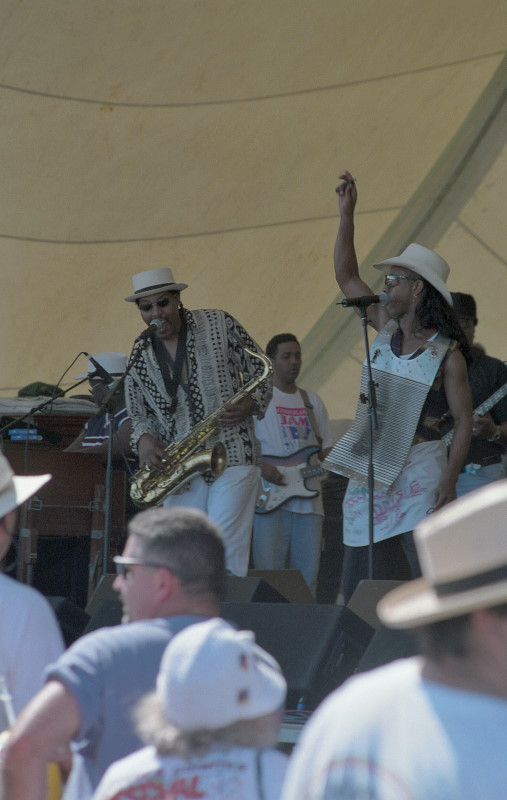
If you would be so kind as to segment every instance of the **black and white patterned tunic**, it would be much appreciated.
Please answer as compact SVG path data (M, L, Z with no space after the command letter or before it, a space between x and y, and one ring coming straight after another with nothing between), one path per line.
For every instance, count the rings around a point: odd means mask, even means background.
M178 385L176 411L171 413L172 398L167 392L151 341L147 346L126 378L125 387L127 409L132 420L132 445L136 452L138 439L145 433L152 434L165 445L180 440L190 433L197 424L208 416L263 370L263 364L245 353L244 346L261 353L259 347L235 318L226 312L215 309L190 311L182 309L187 327L186 351L188 383ZM259 464L260 460L260 447L254 433L253 416L248 416L239 426L221 429L206 441L206 447L211 447L219 440L226 446L228 466ZM262 418L271 398L272 384L269 378L252 393L258 418ZM214 480L210 472L203 475L208 483Z

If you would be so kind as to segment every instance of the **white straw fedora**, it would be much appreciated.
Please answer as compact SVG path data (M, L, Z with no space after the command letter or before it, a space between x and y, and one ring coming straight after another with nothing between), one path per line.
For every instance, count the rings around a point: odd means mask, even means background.
M445 299L450 306L453 306L451 295L446 285L450 270L449 266L446 261L433 251L419 244L412 243L404 250L400 256L391 258L374 264L375 268L387 273L391 266L398 266L405 267L415 272L430 283Z
M378 604L377 613L382 622L393 628L410 628L461 615L480 608L486 608L507 602L507 480L500 480L489 484L456 500L424 520L415 530L414 536L423 577L409 582L389 592Z
M189 285L175 282L170 268L161 268L157 269L144 271L133 276L132 281L134 290L134 294L124 298L129 302L134 302L141 298L158 292L169 291L181 291Z
M24 476L16 476L4 455L0 453L0 518L24 503L30 497L41 487L51 479L51 474Z

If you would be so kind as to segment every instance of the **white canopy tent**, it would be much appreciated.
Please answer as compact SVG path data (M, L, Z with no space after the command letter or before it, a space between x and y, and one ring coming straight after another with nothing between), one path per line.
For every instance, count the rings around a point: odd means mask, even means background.
M507 232L504 188L507 182L506 32L507 6L504 0L316 0L149 0L2 0L0 7L0 97L2 101L2 207L0 243L4 329L10 333L2 357L0 396L15 396L19 388L37 379L55 384L81 351L128 351L142 324L135 309L122 299L131 292L131 275L144 269L170 265L177 280L190 284L183 297L188 307L222 307L234 314L263 347L273 333L290 330L302 340L305 365L300 382L321 393L333 418L353 417L364 348L360 323L353 312L334 305L338 295L332 268L337 206L334 191L339 173L348 167L358 179L357 242L362 271L374 290L381 288L371 262L398 253L412 240L436 249L451 264L450 289L474 293L479 310L478 338L491 354L505 359L504 319L507 290ZM66 388L84 368L83 355L62 380Z

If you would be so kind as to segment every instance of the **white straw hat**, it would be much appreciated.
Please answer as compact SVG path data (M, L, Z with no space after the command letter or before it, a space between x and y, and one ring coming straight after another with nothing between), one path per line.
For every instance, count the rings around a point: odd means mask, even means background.
M16 476L4 455L0 453L0 518L24 503L30 497L41 487L51 479L51 474L24 476Z
M393 628L410 628L464 614L476 609L489 607L507 602L507 479L489 484L456 500L425 519L415 530L414 537L423 577L409 582L389 592L378 604L377 611L382 622Z
M446 261L433 251L419 244L412 243L404 250L400 256L390 258L381 262L375 263L374 267L386 273L389 271L390 266L400 266L405 267L415 272L431 284L444 297L448 304L452 307L452 298L446 284L450 269Z
M166 649L162 660L157 682L157 694L171 723L181 730L218 729L238 721L256 718L274 712L283 706L286 694L287 684L275 659L256 644L254 634L250 631L238 631L222 619L214 618L207 621L191 625L175 636Z
M132 281L134 290L134 294L124 298L129 302L134 302L141 298L158 292L169 291L181 291L187 288L188 284L180 283L175 282L170 268L161 268L157 269L144 271L133 276Z

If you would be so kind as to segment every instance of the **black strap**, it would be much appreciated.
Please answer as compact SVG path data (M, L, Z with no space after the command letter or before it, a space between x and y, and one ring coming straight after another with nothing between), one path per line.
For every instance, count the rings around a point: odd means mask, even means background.
M187 328L185 320L182 318L178 337L178 341L175 361L171 356L161 340L156 336L153 337L153 345L155 354L162 376L167 391L172 401L170 410L173 415L177 406L177 391L180 384L183 365L186 355L186 340Z
M299 388L299 390L305 404L313 431L319 446L322 451L322 447L323 441L314 412L313 406L310 402L307 392L303 389Z

